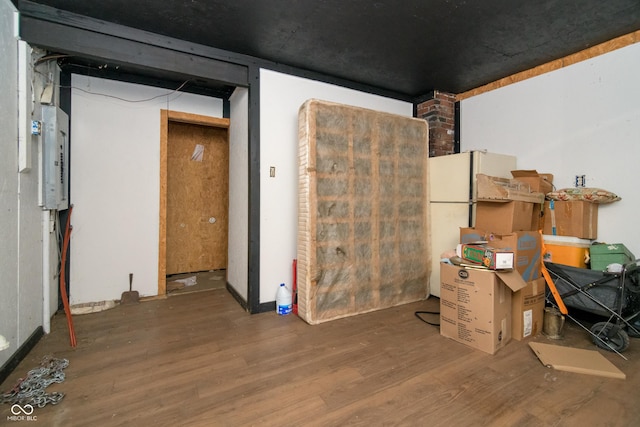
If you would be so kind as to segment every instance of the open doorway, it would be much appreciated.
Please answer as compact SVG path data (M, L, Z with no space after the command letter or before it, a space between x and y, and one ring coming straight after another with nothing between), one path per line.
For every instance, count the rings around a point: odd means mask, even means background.
M158 295L166 295L169 290L187 291L212 289L226 285L226 273L228 250L229 173L229 120L166 110L161 110L160 189L160 222L158 288Z

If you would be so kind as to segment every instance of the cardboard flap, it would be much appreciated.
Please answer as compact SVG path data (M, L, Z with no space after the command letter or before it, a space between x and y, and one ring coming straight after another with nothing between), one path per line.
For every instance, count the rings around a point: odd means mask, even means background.
M531 184L531 191L538 192L547 193L553 191L553 175L549 173L538 173L537 170L512 170L511 173L514 179Z
M539 177L538 171L534 170L512 170L511 173L514 178L525 177Z
M538 173L537 170L512 170L511 173L514 178L541 178L545 181L552 182L553 178L553 174L547 173Z
M536 192L531 192L529 183L527 183L513 179L509 179L498 177L494 177L479 173L476 174L477 186L477 201L503 202L514 201L521 201L533 203L544 203L545 194Z
M496 269L495 274L514 292L515 292L528 286L518 271L514 270L506 272L498 271Z
M612 378L625 379L626 375L605 358L604 356L596 351L573 348L547 344L536 342L530 342L529 345L541 362L546 366L550 366L558 370L570 372L601 376Z

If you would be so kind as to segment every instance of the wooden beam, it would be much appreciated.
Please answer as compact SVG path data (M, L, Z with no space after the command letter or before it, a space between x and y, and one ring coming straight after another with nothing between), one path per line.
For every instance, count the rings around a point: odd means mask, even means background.
M201 115L189 113L185 113L176 111L172 111L162 110L163 111L167 111L169 121L201 125L205 126L223 128L229 128L230 122L229 118L222 118L212 117Z
M479 87L456 95L456 101L460 101L484 93L515 83L572 65L576 63L596 57L635 43L640 42L640 29L638 31L615 38L611 40L583 50L573 54L512 75Z
M160 174L159 178L160 182L159 188L160 192L159 197L159 239L158 262L158 296L166 295L166 219L167 197L167 159L168 129L169 115L170 111L163 109L160 112L161 117L160 122Z
M21 0L19 10L21 16L54 23L85 30L96 33L134 41L149 45L182 52L186 52L190 54L236 64L245 65L261 62L260 59L245 55L170 37L97 19L27 0Z
M215 81L234 86L241 86L246 87L248 83L248 70L246 66L169 49L106 34L37 19L25 16L21 16L20 26L22 39L29 43L54 51L87 58L117 63L134 67L145 70L158 70Z

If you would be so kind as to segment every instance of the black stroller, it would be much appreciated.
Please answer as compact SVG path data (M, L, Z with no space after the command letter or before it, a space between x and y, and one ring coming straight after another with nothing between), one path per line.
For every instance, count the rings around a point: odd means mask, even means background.
M604 272L545 262L546 267L565 306L577 309L607 319L594 323L589 329L571 315L567 316L591 334L594 344L599 347L619 354L627 349L629 345L629 336L640 337L640 260L636 260L623 266L620 272ZM555 298L548 292L546 300L555 306Z

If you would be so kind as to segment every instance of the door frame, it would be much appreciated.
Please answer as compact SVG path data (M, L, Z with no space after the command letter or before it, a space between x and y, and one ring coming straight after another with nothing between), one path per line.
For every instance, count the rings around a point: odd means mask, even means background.
M160 111L161 118L160 125L160 181L159 214L159 246L158 269L158 295L162 296L166 295L166 225L167 203L167 175L168 169L167 165L168 135L169 121L228 129L231 121L227 118L220 118L162 109ZM227 143L229 142L228 133L227 131Z

